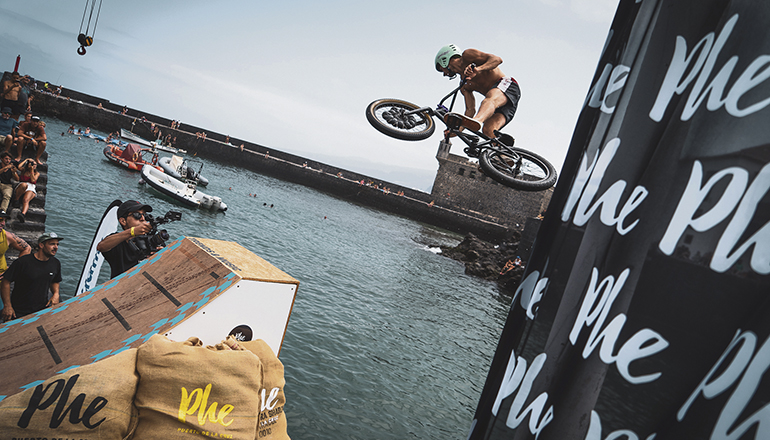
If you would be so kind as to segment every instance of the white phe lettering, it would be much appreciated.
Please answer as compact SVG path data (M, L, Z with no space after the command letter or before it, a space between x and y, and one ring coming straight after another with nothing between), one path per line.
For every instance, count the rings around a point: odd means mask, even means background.
M573 222L576 226L583 226L601 206L600 221L607 226L615 226L617 231L621 235L625 235L637 225L640 220L636 219L629 226L624 226L626 218L639 206L648 194L647 188L636 186L617 215L616 212L627 183L622 180L617 181L606 190L593 205L589 206L594 199L606 171L613 159L620 145L620 138L614 138L608 142L590 165L585 152L561 217L562 221L568 221L577 204Z
M744 234L756 211L758 205L770 188L770 163L764 166L749 186L749 172L739 167L730 167L717 172L702 186L703 168L699 161L695 161L690 178L673 216L659 244L659 249L669 256L673 253L679 240L689 226L697 232L705 232L718 225L735 211L731 220L719 240L710 263L710 269L721 273L727 271L745 253L754 246L750 262L751 269L760 274L770 274L770 222L766 223L742 244L737 246L739 240ZM724 178L731 179L718 202L709 210L696 218L695 215L715 185Z
M732 394L723 407L710 438L714 440L738 440L757 425L753 438L758 439L770 438L770 404L766 404L752 414L746 415L746 409L770 366L770 338L766 339L760 348L755 352L757 337L754 333L738 330L730 343L721 356L677 413L677 421L682 421L697 398L701 395L706 399L710 400L726 391L738 382ZM729 354L736 351L729 365L723 366ZM741 422L737 419L745 414L746 418Z
M271 390L269 395L266 400L266 389L261 389L261 396L260 411L271 410L276 406L277 402L278 394L280 390L277 386L271 389Z
M728 114L735 117L743 117L754 113L770 105L770 97L741 108L738 103L746 93L770 77L770 71L767 67L770 62L770 55L761 55L754 59L740 76L736 80L725 96L728 82L739 59L737 55L730 57L706 87L706 83L711 75L721 51L740 17L736 13L725 24L716 40L713 32L709 33L696 44L692 51L687 55L687 41L681 36L677 36L674 53L655 102L649 114L650 118L657 122L661 121L674 95L682 95L693 80L697 77L680 118L683 122L689 120L708 96L706 107L709 111L715 111L724 105ZM686 78L682 78L686 71L690 71ZM693 63L696 52L700 53Z
M541 418L544 409L548 398L548 393L542 393L519 415L522 408L530 393L533 382L539 373L548 356L544 352L535 357L531 367L527 370L527 361L520 357L516 356L512 350L503 380L492 408L492 414L496 416L502 401L519 389L513 401L505 424L512 429L517 427L529 412L530 418L528 426L531 433L537 438L544 427L553 420L553 405L549 406Z
M661 376L660 372L639 376L632 376L629 370L630 363L636 360L653 355L665 349L669 344L661 335L651 329L642 329L636 333L619 348L617 355L612 354L626 319L626 315L622 313L617 315L606 327L602 329L614 301L617 297L630 273L630 269L626 269L621 273L616 281L612 275L608 276L599 283L599 272L597 268L593 268L588 290L586 294L569 337L571 343L575 345L583 327L592 327L591 332L582 353L583 358L587 359L600 343L599 358L608 365L615 363L620 375L629 382L633 384L647 383L655 380Z
M586 106L594 108L600 108L601 111L608 114L612 114L616 106L608 107L607 102L609 96L620 90L625 86L630 68L623 65L619 65L613 68L612 64L607 63L599 79L589 92L587 99ZM603 98L600 93L604 90Z
M588 431L585 440L602 440L602 432L601 419L598 413L592 410L591 413L591 417ZM638 435L633 431L626 429L622 429L610 432L604 440L614 440L618 439L631 440L639 440ZM653 433L648 436L645 440L654 440L657 434Z
M523 309L527 310L527 315L530 319L534 319L534 314L536 310L536 306L542 297L548 283L548 278L539 279L540 273L539 271L533 271L523 280L522 280L514 295L514 300L520 293L520 303Z

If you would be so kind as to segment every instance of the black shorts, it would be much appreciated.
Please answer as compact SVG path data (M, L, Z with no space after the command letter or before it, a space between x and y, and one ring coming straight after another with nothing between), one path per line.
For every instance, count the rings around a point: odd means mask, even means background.
M20 115L25 113L26 107L26 102L22 102L18 100L14 101L3 99L0 103L0 107L8 107L12 109L11 115Z
M504 116L507 124L512 120L517 109L519 98L520 100L520 89L518 84L514 78L510 77L506 77L501 79L495 86L504 93L508 99L506 104L496 109L494 113L499 113Z

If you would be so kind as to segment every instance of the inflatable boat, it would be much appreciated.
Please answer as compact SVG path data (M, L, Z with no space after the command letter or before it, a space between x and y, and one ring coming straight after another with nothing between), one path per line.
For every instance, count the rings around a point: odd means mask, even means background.
M157 165L158 161L158 153L148 148L143 148L139 145L135 144L129 144L124 147L120 145L111 144L104 148L103 153L111 162L134 171L140 171L143 166L147 165L161 172L163 170Z
M180 156L174 155L171 157L161 157L159 160L159 164L165 173L179 180L190 180L202 186L207 186L209 182L207 179L200 174L201 173L203 165L201 161L197 171L196 171L193 163L184 159Z
M177 153L186 153L186 150L174 148L169 146L162 145L159 141L153 142L146 140L135 134L127 130L120 128L120 134L121 138L129 142L135 143L157 150L176 154Z
M144 182L159 192L189 207L207 209L214 209L223 212L227 210L227 206L220 197L210 196L197 190L197 184L190 182L184 182L177 179L150 165L145 165L141 171Z

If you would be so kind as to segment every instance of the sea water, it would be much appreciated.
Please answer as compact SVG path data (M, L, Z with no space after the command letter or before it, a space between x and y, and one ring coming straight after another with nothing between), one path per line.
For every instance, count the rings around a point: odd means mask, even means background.
M57 254L63 268L62 297L73 296L95 230L107 206L114 200L137 200L151 205L157 217L172 209L182 213L182 220L164 225L173 239L183 235L234 241L301 281L280 356L285 367L288 432L292 439L465 439L511 300L499 293L495 284L465 275L463 265L436 253L436 245L456 245L463 237L427 225L345 201L307 187L286 182L206 159L202 173L211 183L201 191L222 198L229 208L226 214L188 208L174 203L140 182L140 175L110 163L102 153L105 143L66 133L69 123L49 118L47 124L49 162L45 228L64 237ZM105 264L100 281L106 281L110 268Z

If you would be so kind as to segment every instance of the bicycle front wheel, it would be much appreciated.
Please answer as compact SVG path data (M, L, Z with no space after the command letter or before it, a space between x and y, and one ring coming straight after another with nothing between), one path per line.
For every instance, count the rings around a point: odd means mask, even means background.
M525 191L538 191L548 189L555 184L557 177L556 170L547 160L536 154L519 148L511 148L511 152L506 152L489 149L485 149L479 156L479 165L484 172L493 179L508 187Z
M405 113L420 108L414 104L402 100L392 99L381 99L373 102L367 107L366 114L367 119L372 126L382 133L394 138L402 140L413 141L424 140L431 136L435 130L435 126L432 117L426 112L410 114Z

